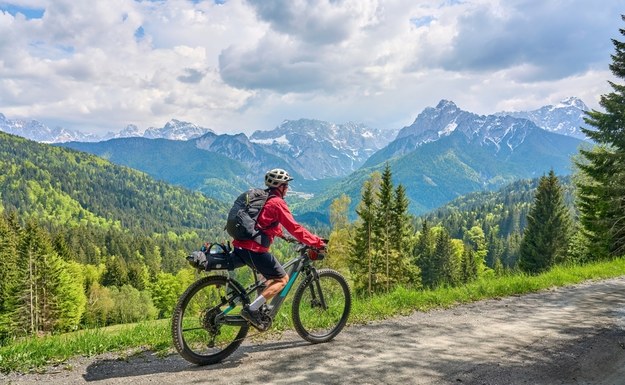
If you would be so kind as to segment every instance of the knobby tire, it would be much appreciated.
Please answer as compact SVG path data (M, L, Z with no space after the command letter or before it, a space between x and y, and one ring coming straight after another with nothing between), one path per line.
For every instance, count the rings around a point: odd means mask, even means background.
M174 347L185 360L198 365L205 365L218 363L230 355L241 345L249 330L249 325L228 325L215 322L215 317L230 305L224 299L229 295L226 291L227 278L223 276L206 276L193 283L180 297L175 307L172 319L172 332Z
M292 312L292 321L297 332L303 339L313 343L321 343L330 341L339 334L347 322L351 308L351 293L348 283L340 273L330 269L322 269L317 271L318 281L311 275L299 285L293 297ZM319 286L325 303L327 308L323 309L319 290Z

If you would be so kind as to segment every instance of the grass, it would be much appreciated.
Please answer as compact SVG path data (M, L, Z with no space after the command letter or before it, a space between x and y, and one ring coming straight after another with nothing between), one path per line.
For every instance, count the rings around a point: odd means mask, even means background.
M575 284L589 280L599 280L625 275L625 259L620 258L612 261L600 262L579 266L558 266L547 272L536 276L516 275L478 280L462 287L440 288L435 290L415 291L399 288L390 293L369 298L354 298L349 323L364 323L409 314L415 311L426 311L437 308L447 308L484 299L531 293L551 288ZM61 365L70 358L78 356L91 356L107 352L126 355L145 350L153 350L161 354L167 354L172 351L170 320L165 319L128 325L119 325L103 328L86 330L58 335L20 339L7 346L0 347L0 372L7 373L15 371L19 372L40 371L51 365ZM272 331L279 332L291 328L289 303L286 305L273 322Z

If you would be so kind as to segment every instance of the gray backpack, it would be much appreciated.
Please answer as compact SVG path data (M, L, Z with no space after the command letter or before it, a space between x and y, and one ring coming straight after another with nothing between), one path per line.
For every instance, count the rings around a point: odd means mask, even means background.
M252 188L238 196L228 214L225 229L232 238L236 240L254 240L263 245L261 241L263 233L263 229L257 228L257 220L269 196L269 190L257 188ZM275 227L278 223L276 222L269 227Z

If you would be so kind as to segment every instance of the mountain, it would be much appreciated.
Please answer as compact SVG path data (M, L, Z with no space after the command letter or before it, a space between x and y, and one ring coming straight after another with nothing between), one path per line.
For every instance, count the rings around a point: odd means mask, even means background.
M214 133L211 129L205 128L195 124L174 119L173 119L160 128L151 127L142 132L136 125L129 125L118 133L110 133L104 136L100 141L117 138L136 137L142 137L152 139L164 139L184 141L198 138L208 133Z
M137 137L116 139L100 142L75 142L61 143L57 145L96 155L116 164L127 166L144 172L157 179L168 183L203 192L208 196L223 201L229 202L243 190L254 184L252 179L258 175L253 175L248 167L241 163L216 152L204 150L198 147L195 141L181 141L162 139L149 139ZM208 133L209 137L215 135Z
M222 155L234 161L244 164L248 169L245 175L247 180L253 184L262 183L262 179L265 171L275 167L290 169L289 163L283 159L270 153L262 146L251 142L247 136L243 133L232 135L226 134L218 135L213 133L209 133L194 141L196 147L199 149ZM291 171L295 176L301 178L298 173Z
M585 134L581 132L580 127L593 128L584 123L585 111L590 110L580 99L573 97L569 97L554 105L548 105L532 111L508 112L500 112L495 115L502 116L507 115L518 118L524 118L530 120L538 126L548 131L577 138L583 140L588 140Z
M459 196L475 191L498 188L515 180L533 178L546 174L552 167L557 174L571 174L571 155L576 154L581 140L543 130L530 121L509 116L482 116L461 110L453 102L442 100L435 108L429 107L419 114L412 125L402 128L393 142L370 157L361 169L338 183L324 195L317 196L298 207L301 212L326 212L332 200L344 192L352 199L352 209L360 199L360 190L364 181L374 171L381 171L388 163L393 174L394 183L403 185L411 202L410 211L415 214L427 212Z
M291 196L294 212L316 220L323 220L333 199L346 192L352 199L352 210L358 202L362 183L374 171L379 171L389 163L396 183L403 184L411 201L410 211L415 214L426 212L466 193L499 187L517 179L538 177L553 168L558 174L570 174L570 156L578 152L579 139L544 130L528 119L515 117L509 114L478 115L461 109L451 101L443 100L435 107L425 108L410 125L395 132L374 130L359 124L351 123L341 125L309 119L286 121L272 131L256 132L249 137L244 134L228 135L209 132L198 138L186 141L138 138L120 138L98 143L67 143L62 145L101 156L111 161L141 170L158 179L199 191L226 202L231 201L243 188L262 185L262 176L269 168L280 167L289 170L296 178ZM561 107L545 108L553 113L536 114L544 117L573 116L562 112L565 105L579 111L584 107L574 99L566 99ZM128 127L128 132L137 132L136 127ZM170 132L180 126L172 123Z
M370 157L362 167L370 167L389 159L409 153L426 143L435 142L460 132L470 143L484 147L495 153L512 153L523 144L528 133L542 129L530 120L522 118L516 118L510 115L490 115L482 116L460 109L451 101L441 100L435 108L429 107L423 110L411 125L403 128L398 133L397 138L386 147Z
M386 131L371 128L361 124L354 123L338 124L310 119L286 120L272 131L255 131L250 138L250 142L263 146L267 152L271 153L283 159L289 164L290 168L305 178L314 180L319 179L345 176L362 166L369 156L386 146L394 136L396 132Z
M35 120L28 121L20 120L9 120L0 112L0 131L19 136L39 142L50 143L70 141L91 141L97 138L94 134L84 134L80 132L57 127L52 129Z
M0 211L16 210L19 216L25 218L32 217L59 226L89 225L106 231L110 230L131 229L149 234L157 233L164 234L174 229L180 234L185 231L204 229L221 229L220 225L225 220L226 206L199 193L157 181L144 173L114 164L95 156L65 148L39 143L5 133L0 133L0 167L3 171L0 181Z
M198 138L186 141L178 141L159 139L155 142L142 138L119 138L96 143L84 142L69 142L61 145L103 157L113 162L144 171L158 179L203 192L209 196L228 201L232 200L240 190L255 185L262 185L264 173L271 168L286 168L295 178L292 194L304 197L324 190L328 179L343 177L357 169L373 151L383 147L390 139L389 134L357 124L337 125L323 121L303 120L285 122L274 130L266 132L257 131L249 138L244 134L217 134L209 132ZM136 127L128 126L127 131L132 134L138 134Z
M16 135L39 142L46 143L87 142L96 142L103 141L115 138L136 137L155 138L161 138L173 140L188 140L198 138L213 131L195 124L174 119L167 123L161 128L157 128L151 127L143 131L139 129L136 125L129 125L118 133L109 133L101 137L93 134L85 134L79 131L66 129L61 127L51 128L40 122L35 120L28 121L18 120L10 120L0 113L0 131Z

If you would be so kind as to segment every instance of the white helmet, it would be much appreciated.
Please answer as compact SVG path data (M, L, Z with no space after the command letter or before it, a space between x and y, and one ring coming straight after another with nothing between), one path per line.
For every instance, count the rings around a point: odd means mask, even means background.
M293 179L285 170L276 168L269 171L265 174L265 185L271 188L275 188L287 183Z

